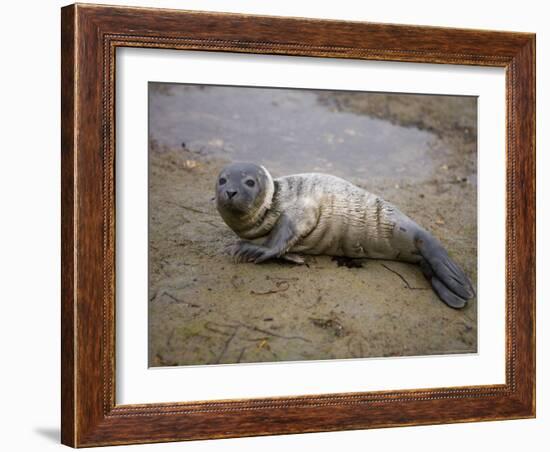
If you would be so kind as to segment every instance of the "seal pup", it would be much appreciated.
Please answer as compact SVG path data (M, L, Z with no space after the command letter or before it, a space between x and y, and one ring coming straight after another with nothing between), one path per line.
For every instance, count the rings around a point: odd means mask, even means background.
M439 297L448 305L454 308L462 308L475 294L472 284L461 268L453 261L438 240L391 204L341 178L326 174L310 173L291 175L273 179L265 167L250 163L232 163L221 170L216 183L216 202L218 211L227 225L242 239L230 248L229 252L237 262L249 262L260 263L276 257L303 264L302 258L295 253L395 260L419 264L424 274Z

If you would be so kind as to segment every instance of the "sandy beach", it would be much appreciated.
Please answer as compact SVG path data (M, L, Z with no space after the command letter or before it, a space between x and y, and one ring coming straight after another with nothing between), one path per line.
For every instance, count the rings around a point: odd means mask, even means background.
M439 300L417 266L391 261L335 259L327 256L307 256L305 266L276 261L259 265L234 263L222 250L237 239L218 214L213 200L216 175L227 162L246 160L265 165L275 177L305 171L325 172L341 176L389 201L436 236L477 285L477 154L476 103L475 98L288 90L265 90L261 93L232 88L150 84L149 205L149 366L165 366L424 355L477 352L477 299L472 300L464 310L453 310Z

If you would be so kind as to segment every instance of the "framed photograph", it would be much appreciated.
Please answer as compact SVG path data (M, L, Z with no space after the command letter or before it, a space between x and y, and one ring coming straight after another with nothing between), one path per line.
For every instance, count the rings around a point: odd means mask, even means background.
M77 447L524 418L535 417L535 38L534 34L76 4L62 8L62 443Z

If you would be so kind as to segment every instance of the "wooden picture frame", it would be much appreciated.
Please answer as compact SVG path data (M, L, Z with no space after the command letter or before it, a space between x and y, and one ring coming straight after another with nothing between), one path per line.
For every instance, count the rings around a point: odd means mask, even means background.
M461 422L535 417L535 38L533 34L289 18L75 4L62 8L62 383L62 443L75 447L155 442ZM119 47L136 47L285 55L503 67L506 71L506 384L497 385L318 395L312 396L135 405L116 405L115 400L115 124L115 50Z

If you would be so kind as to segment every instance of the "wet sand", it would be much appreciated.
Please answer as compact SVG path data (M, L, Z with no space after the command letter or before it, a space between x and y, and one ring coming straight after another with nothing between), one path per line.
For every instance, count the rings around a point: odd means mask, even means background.
M472 300L464 310L452 310L437 298L417 266L392 261L360 260L336 260L326 256L307 256L307 267L277 261L263 264L234 264L222 250L237 239L219 217L212 198L216 175L227 162L247 159L265 165L275 177L303 171L321 171L344 177L393 203L436 236L477 285L476 146L476 102L471 98L271 90L245 94L239 89L154 84L150 89L149 262L149 366L161 366L423 355L477 352L477 299Z

